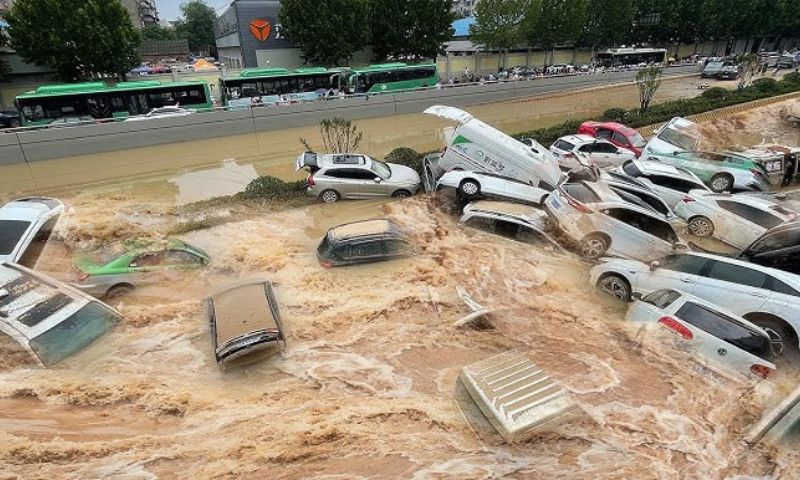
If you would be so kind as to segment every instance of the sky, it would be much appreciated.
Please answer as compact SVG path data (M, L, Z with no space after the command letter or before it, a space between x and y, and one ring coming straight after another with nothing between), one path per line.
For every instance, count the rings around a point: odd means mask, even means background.
M175 20L180 17L180 3L185 3L189 0L156 0L156 5L159 12L159 15L162 20ZM227 6L231 3L231 0L205 0L206 4L216 9L218 14L222 13Z

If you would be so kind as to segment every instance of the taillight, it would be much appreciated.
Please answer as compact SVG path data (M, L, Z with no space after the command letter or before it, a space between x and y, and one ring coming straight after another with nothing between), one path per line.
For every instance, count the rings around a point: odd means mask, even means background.
M760 377L765 379L769 377L769 376L774 370L764 365L755 364L751 366L750 371L754 374Z
M673 331L684 339L687 340L692 340L693 336L692 332L685 326L673 318L668 316L664 316L658 320L659 324Z
M589 208L585 205L579 202L573 198L563 190L559 188L559 191L566 200L569 205L573 208L579 211L579 212L588 214L593 213L593 210Z
M757 176L762 176L764 175L763 172L757 169L749 169L749 171L753 174Z
M313 174L309 174L307 178L307 184L312 187L315 186L315 183L313 178Z
M682 202L685 203L692 203L696 201L695 199L689 196L685 196L682 198Z
M320 261L321 266L325 268L329 268L333 267L333 262L328 260L322 260L324 261Z

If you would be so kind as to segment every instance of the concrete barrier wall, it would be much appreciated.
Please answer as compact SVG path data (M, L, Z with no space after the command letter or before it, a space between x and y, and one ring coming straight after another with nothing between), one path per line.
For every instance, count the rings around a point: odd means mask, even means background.
M567 91L632 80L635 72L617 72L597 75L539 78L535 80L439 89L364 97L358 97L277 107L267 107L236 111L218 111L175 118L158 119L138 122L115 122L66 128L34 129L0 135L0 165L98 153L186 141L283 129L317 124L321 118L338 116L350 119L359 119L420 112L431 105L442 104L461 107L533 96L548 93ZM697 72L695 65L669 69L666 74L672 76Z

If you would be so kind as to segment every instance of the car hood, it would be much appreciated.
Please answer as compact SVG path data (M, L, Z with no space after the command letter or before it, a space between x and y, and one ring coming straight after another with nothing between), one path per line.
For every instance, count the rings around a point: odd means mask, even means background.
M392 174L391 175L390 181L394 183L399 183L416 184L420 183L420 178L418 173L412 168L401 165L389 163Z

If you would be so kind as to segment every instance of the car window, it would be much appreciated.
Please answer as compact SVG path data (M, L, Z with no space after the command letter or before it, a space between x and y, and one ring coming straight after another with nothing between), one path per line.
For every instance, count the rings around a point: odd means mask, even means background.
M614 132L608 129L605 129L601 128L597 130L596 137L602 139L607 139L611 138Z
M774 250L778 250L795 247L800 247L800 228L790 230L785 230L767 235L762 238L752 245L749 249L752 253L757 253L768 252Z
M374 178L376 175L383 179L387 179L391 177L391 171L390 167L386 164L382 162L376 161L378 160L373 160L371 166L372 174L370 178Z
M363 156L359 155L335 155L332 159L334 164L339 165L361 165L365 162Z
M386 254L386 251L382 242L378 241L373 241L352 245L351 244L347 258L358 258L378 256Z
M700 275L709 260L705 258L691 255L672 255L665 258L661 261L662 268L674 271L681 272L693 275Z
M594 151L600 153L617 153L618 151L617 147L612 144L603 142L599 142L594 145Z
M773 357L770 339L755 330L741 324L731 317L715 311L703 305L691 302L687 302L676 312L676 316L682 320L710 334L763 359L769 360Z
M624 163L622 168L624 172L628 175L632 177L639 177L644 176L642 172L635 164L632 160Z
M148 267L164 265L163 264L165 260L165 256L163 252L159 252L157 253L152 253L144 254L137 256L134 260L130 265L132 267Z
M592 190L582 183L564 183L561 187L570 197L582 203L594 203L599 201L600 199Z
M614 132L612 136L612 140L623 145L628 145L629 143L627 138L618 132Z
M632 145L638 148L643 148L645 147L647 143L645 139L639 133L634 131L631 135L630 137L631 143Z
M673 290L658 290L642 298L642 301L653 305L661 309L667 308L670 305L676 300L681 297L681 293Z
M605 210L606 214L641 231L665 241L673 243L678 240L673 228L668 223L632 210L621 208Z
M202 263L202 259L195 255L186 251L180 250L169 250L166 255L166 259L165 263L169 265L176 265L197 264Z
M679 128L673 125L667 125L656 137L683 150L691 150L695 148L698 142L697 135L685 128Z
M653 175L648 178L655 184L667 188L685 193L698 188L698 185L692 182L677 178L660 175Z
M661 199L653 195L638 191L634 189L617 186L612 186L611 189L618 192L624 192L628 195L632 195L639 199L640 201L645 203L648 207L661 214L666 215L670 214L670 209Z
M745 285L760 288L765 288L769 277L759 271L737 265L732 264L721 261L712 261L713 263L706 277L712 278L718 280Z
M572 151L575 147L575 145L564 140L558 139L553 145L554 148L566 151Z
M489 232L494 232L494 219L482 217L475 216L468 219L465 223L467 226Z
M586 144L578 148L578 151L586 153L592 153L590 152L594 151L594 145L592 144Z
M539 232L529 227L524 226L520 225L518 231L517 236L517 240L525 243L537 245L551 245L551 242L544 236Z
M774 277L768 277L769 282L767 288L772 291L779 293L793 296L800 297L800 292L778 279Z
M29 227L31 223L26 221L12 220L0 220L0 255L9 255L15 248L26 231Z
M411 253L412 249L410 245L406 241L400 240L388 240L383 242L383 247L388 255L405 255Z
M771 229L783 223L782 219L764 210L759 209L752 206L736 202L725 200L718 200L717 203L720 207L750 222L760 226L766 229Z
M345 179L358 180L370 180L375 178L375 174L367 170L363 169L330 169L323 174L330 177Z

